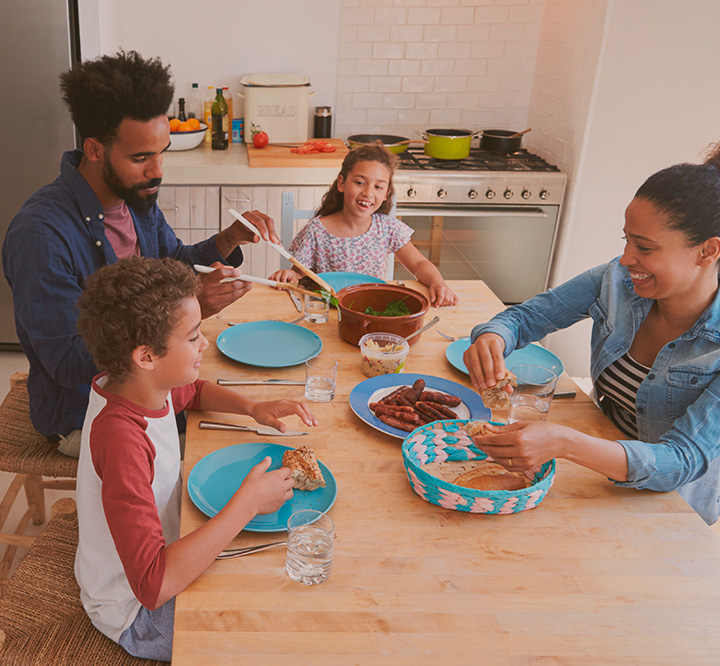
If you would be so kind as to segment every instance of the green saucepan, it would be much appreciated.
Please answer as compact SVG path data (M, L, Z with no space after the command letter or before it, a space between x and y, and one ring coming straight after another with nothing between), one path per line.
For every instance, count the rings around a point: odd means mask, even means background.
M471 144L472 139L483 133L481 132L473 132L469 130L455 129L432 129L417 133L427 142L424 149L425 154L433 158L445 160L457 160L467 158L470 152Z
M411 142L409 138L400 136L380 134L359 134L349 136L347 140L351 149L357 148L362 145L379 143L380 141L387 150L395 154L399 154L405 151Z

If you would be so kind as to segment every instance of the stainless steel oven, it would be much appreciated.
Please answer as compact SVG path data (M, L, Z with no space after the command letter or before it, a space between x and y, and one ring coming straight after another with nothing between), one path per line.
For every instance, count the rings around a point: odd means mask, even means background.
M475 148L465 160L447 162L426 158L421 150L411 148L401 155L401 165L395 176L396 215L414 229L413 242L439 268L446 279L483 279L504 303L519 303L546 289L567 176L538 156L522 151L509 155L493 155Z

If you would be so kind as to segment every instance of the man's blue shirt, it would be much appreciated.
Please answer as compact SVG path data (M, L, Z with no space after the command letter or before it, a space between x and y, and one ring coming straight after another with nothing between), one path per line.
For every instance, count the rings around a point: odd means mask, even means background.
M65 434L82 427L92 378L99 372L76 328L78 314L76 305L86 278L103 266L116 263L117 257L105 234L102 205L88 183L78 170L82 151L67 151L62 158L59 178L31 195L11 222L2 249L3 270L12 290L17 334L30 364L28 383L32 423L44 435ZM192 246L185 246L176 236L155 204L148 212L130 208L142 256L154 258L170 257L189 264L198 263L208 265L216 261L238 265L242 262L242 252L238 247L225 261L219 253L213 237Z

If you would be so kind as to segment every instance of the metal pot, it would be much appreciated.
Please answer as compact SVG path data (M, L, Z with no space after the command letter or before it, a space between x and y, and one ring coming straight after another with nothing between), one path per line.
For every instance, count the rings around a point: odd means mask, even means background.
M470 130L452 129L430 129L423 133L417 132L427 142L424 149L425 154L433 158L445 160L457 160L466 158L470 154L471 140L481 134Z
M528 129L520 133L513 130L490 129L481 132L480 148L492 152L509 154L520 150L522 139L522 135L529 131Z
M406 150L411 141L409 138L394 135L374 134L359 134L349 136L347 140L351 149L357 148L362 145L373 144L381 142L386 149L392 153L399 154Z

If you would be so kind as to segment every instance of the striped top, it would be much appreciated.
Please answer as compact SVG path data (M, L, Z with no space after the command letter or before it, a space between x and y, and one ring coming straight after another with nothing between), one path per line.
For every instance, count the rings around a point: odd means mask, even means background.
M638 438L638 432L636 418L636 400L638 388L651 369L639 363L632 358L629 353L625 354L610 365L601 373L596 382L596 390L604 412L624 435L634 439Z

